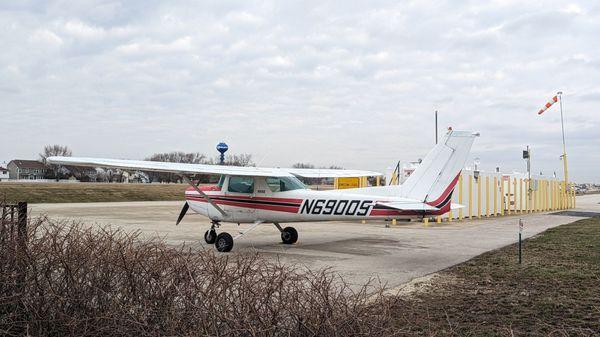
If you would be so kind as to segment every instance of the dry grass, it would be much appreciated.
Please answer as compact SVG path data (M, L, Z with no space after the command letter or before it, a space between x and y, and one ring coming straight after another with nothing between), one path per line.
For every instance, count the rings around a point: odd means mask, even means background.
M524 242L524 263L519 266L516 245L511 245L498 250L486 253L441 272L426 287L397 303L395 319L397 326L408 331L408 335L469 336L600 336L600 218L591 218L551 229Z
M85 202L110 202L133 201L173 201L184 200L184 193L188 185L186 184L145 184L133 183L129 184L121 183L18 183L4 182L0 184L0 199L10 203L14 203L20 201L25 201L29 203L62 203ZM314 189L331 189L333 186L321 185L319 186L310 186Z
M77 223L57 222L44 218L37 218L29 223L26 253L19 255L14 235L0 237L0 335L13 336L164 336L488 336L598 336L600 329L600 218L584 220L549 230L524 243L524 264L518 265L515 245L487 253L441 272L435 277L413 285L419 289L400 296L387 296L385 290L367 285L359 291L352 291L339 276L329 270L312 271L267 260L254 253L217 255L211 251L197 251L187 247L171 247L159 240L141 240L136 233L86 227Z
M185 247L173 248L158 240L140 240L137 235L106 229L90 229L75 223L56 222L41 217L30 224L27 254L19 258L26 264L25 282L17 283L13 251L5 243L0 248L0 262L3 267L0 279L0 333L4 336L20 336L26 334L34 336L239 336L388 336L394 334L391 329L391 299L381 295L374 298L367 292L368 286L355 293L335 274L327 270L309 271L278 263L268 262L255 253L216 255L212 252L199 252Z
M184 184L130 184L108 183L0 183L0 200L5 200L9 202L26 201L30 203L56 203L79 202L107 202L130 201L157 201L180 200L184 200L184 192L188 185Z

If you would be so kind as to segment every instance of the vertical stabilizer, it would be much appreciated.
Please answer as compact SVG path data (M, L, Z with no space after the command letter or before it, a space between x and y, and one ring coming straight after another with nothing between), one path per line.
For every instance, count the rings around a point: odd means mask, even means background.
M466 161L475 137L480 135L477 133L466 131L449 131L446 135L427 155L418 167L402 185L402 195L409 198L420 200L436 207L441 207L446 205L458 180L458 177Z

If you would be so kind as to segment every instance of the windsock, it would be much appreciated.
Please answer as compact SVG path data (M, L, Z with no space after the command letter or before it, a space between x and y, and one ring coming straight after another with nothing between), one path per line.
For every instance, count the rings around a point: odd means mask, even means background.
M555 103L558 101L558 97L556 94L552 99L545 104L543 108L539 110L538 115L540 115L543 113Z

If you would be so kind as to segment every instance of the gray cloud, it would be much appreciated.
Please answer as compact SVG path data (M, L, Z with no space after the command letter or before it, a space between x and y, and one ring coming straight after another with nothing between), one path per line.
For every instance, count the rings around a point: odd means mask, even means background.
M559 110L553 108L540 117L535 112L558 90L563 90L568 134L568 144L573 178L582 181L600 181L599 131L600 117L597 112L600 73L597 37L600 33L600 7L593 1L533 3L498 1L489 3L423 2L305 2L295 3L196 1L31 1L0 5L0 41L4 49L0 56L0 141L3 145L0 160L33 157L47 143L70 144L76 155L139 158L156 151L180 150L213 153L216 142L226 140L234 152L250 152L265 165L286 166L298 161L383 171L397 160L413 160L424 155L433 143L432 111L439 110L441 126L482 131L472 153L487 168L523 169L519 150L529 143L536 153L535 164L546 172L561 171Z

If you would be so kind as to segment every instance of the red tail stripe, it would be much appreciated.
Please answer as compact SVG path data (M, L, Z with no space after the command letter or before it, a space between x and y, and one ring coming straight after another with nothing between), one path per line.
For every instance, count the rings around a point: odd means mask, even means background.
M432 206L434 206L438 204L447 198L456 185L460 176L461 172L459 172L442 194L439 198L433 201L426 203Z

